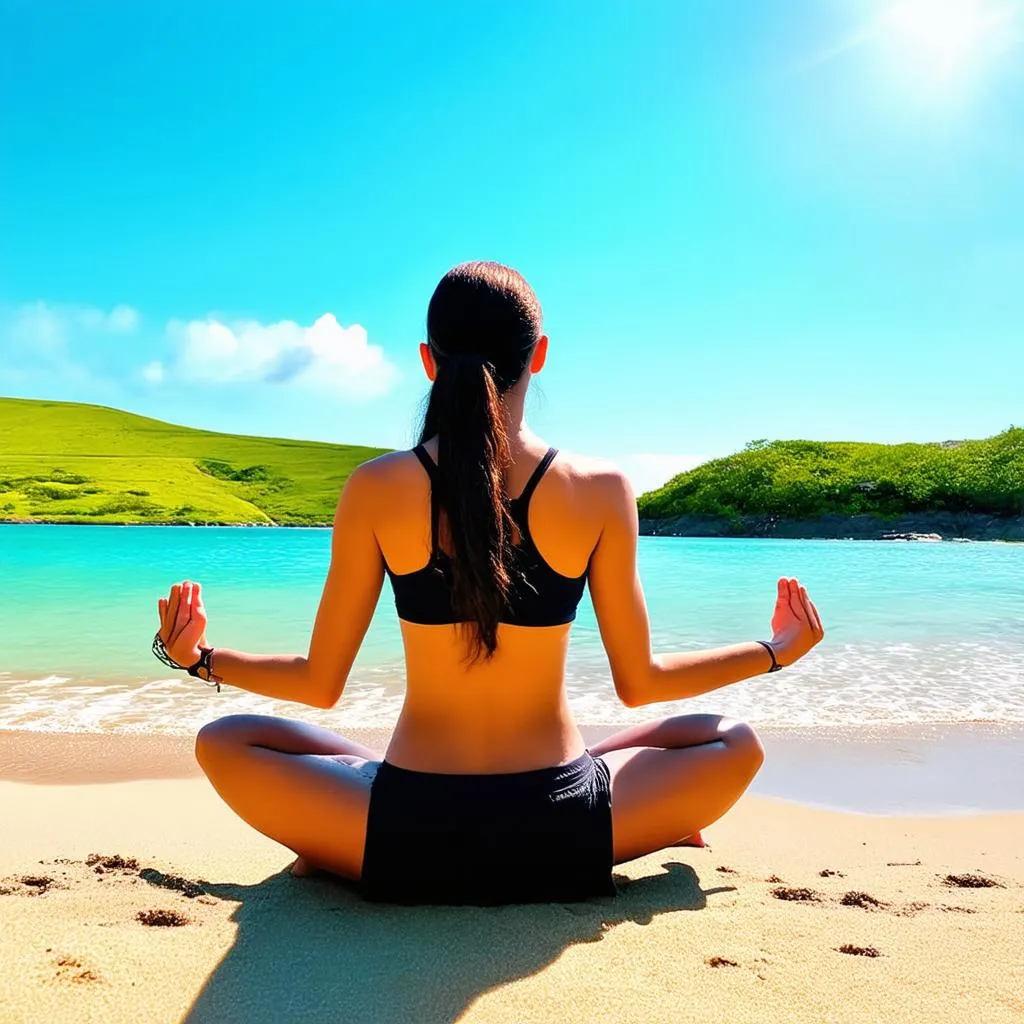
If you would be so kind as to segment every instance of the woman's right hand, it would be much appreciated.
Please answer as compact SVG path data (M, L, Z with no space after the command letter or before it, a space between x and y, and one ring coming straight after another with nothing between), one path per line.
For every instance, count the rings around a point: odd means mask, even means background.
M158 611L160 619L160 636L168 655L179 665L186 668L195 664L199 659L202 647L208 646L206 639L207 615L202 601L201 586L198 582L185 581L171 587L168 597L158 599Z
M783 666L791 665L818 644L824 636L824 631L818 611L797 579L790 578L779 578L777 600L771 623L773 634L771 644L779 664Z

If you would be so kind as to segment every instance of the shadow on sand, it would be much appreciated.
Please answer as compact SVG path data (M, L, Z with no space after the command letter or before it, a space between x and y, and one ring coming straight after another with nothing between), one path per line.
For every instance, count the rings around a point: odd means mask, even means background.
M664 872L636 880L621 879L619 896L582 903L479 908L444 907L410 908L366 903L345 884L320 878L297 880L284 871L254 885L206 884L209 893L239 905L231 918L239 925L236 940L197 997L183 1024L272 1024L353 1021L379 1024L457 1021L478 997L496 987L534 974L574 944L599 941L605 931L624 921L648 925L658 914L705 908L707 895L733 890L727 886L702 891L695 871L689 865L665 863Z

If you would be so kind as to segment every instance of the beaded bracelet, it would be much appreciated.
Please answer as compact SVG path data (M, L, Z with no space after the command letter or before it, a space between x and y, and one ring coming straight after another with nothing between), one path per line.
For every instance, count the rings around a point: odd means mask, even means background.
M200 647L200 658L191 666L181 665L171 658L161 637L157 631L152 644L152 652L161 662L169 667L185 671L190 675L199 679L208 685L216 687L217 692L220 692L221 684L219 680L209 678L213 676L211 661L214 648ZM198 673L204 668L207 672L207 678L203 677Z

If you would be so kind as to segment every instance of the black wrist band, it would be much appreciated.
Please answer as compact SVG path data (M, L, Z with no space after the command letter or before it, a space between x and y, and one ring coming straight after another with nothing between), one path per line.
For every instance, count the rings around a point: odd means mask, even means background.
M210 685L214 685L220 693L220 682L209 678L213 676L211 662L214 648L200 647L200 657L192 666L185 666L173 660L168 653L159 632L157 632L152 643L152 652L161 662L171 668L185 671L190 675L200 679ZM207 678L200 676L198 671L205 668L207 672Z
M207 647L200 647L200 658L191 666L186 669L189 675L199 678L204 678L198 674L200 669L206 669L207 673L207 678L203 681L209 681L212 675L211 658L214 649Z
M217 692L220 692L221 686L220 680L214 678L212 668L212 656L215 649L208 647L200 647L200 657L195 664L187 668L188 674L192 676L200 679L210 685L215 685ZM205 678L199 674L201 669L205 669L207 674Z
M768 671L769 673L779 671L784 667L778 663L773 646L768 641L758 640L756 642L765 648L768 652L772 660L772 664Z

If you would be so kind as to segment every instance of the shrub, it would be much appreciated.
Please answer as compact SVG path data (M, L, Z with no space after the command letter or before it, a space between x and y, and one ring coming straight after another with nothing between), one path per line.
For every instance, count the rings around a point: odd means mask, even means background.
M79 492L76 488L54 483L39 483L24 487L24 492L27 497L50 501L71 499L79 496Z
M765 515L793 518L869 513L885 517L915 512L936 511L1024 516L1024 428L1012 428L993 438L949 444L912 444L892 445L798 441L750 442L742 452L704 464L673 479L662 487L639 497L639 511L643 517L660 518L691 514L724 516Z
M217 460L201 460L195 464L200 471L219 479L245 483L270 480L270 472L265 465L255 465L239 469L232 467L229 463Z
M50 478L52 481L68 484L81 484L89 482L90 478L80 474L68 472L62 469L56 468L51 471Z
M107 501L95 509L85 513L91 516L100 516L127 513L143 516L162 514L162 509L140 497L128 494L122 494Z

